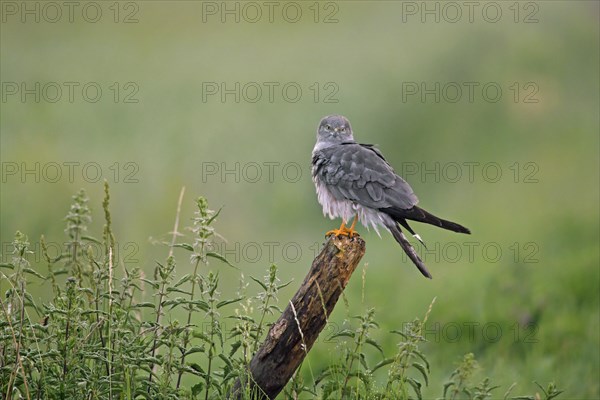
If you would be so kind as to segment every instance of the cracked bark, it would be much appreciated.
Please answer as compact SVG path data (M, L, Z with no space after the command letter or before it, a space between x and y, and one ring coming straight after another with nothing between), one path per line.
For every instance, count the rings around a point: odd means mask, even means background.
M319 254L314 260L308 274L280 317L271 327L264 342L252 359L249 367L251 379L239 379L228 397L232 399L240 399L250 390L252 399L274 399L283 389L312 347L326 323L349 280L365 252L365 242L359 237L350 238L330 236Z

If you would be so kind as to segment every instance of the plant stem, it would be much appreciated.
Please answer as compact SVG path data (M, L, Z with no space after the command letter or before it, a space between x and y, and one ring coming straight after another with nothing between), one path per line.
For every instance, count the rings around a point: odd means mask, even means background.
M209 291L210 297L210 313L211 317L210 334L210 340L208 358L208 364L206 376L206 387L205 400L208 400L210 386L211 376L211 371L213 354L214 340L214 308L213 310L214 302L214 290L211 294ZM214 282L210 282L211 286Z
M190 297L190 303L188 307L188 315L185 333L184 335L183 348L181 359L181 368L178 374L176 389L179 389L183 373L183 369L185 365L185 360L186 356L187 346L189 342L189 332L188 328L191 323L193 308L192 302L194 301L197 273L198 267L200 262L200 258L198 258L195 264L194 268L193 283L191 292Z
M159 300L157 308L155 323L154 337L151 355L151 358L154 358L156 353L158 338L160 323L160 319L162 312L162 306L165 295L167 281L164 277L161 283L161 287L159 293ZM149 384L148 389L148 393L150 393L150 384L152 383L153 375L155 364L152 362L150 366L150 370L148 382ZM159 265L158 268L165 268ZM169 259L167 263L171 262Z

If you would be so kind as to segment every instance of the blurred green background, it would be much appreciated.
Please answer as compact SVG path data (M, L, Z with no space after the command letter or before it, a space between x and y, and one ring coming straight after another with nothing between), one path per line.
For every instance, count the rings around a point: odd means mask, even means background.
M486 374L505 387L518 381L513 395L530 391L533 379L544 384L554 379L568 398L599 398L599 367L599 2L587 1L476 2L471 14L465 3L365 1L274 3L271 17L265 2L150 1L78 3L71 16L63 3L3 2L1 29L1 236L3 260L10 259L10 242L18 229L37 242L41 234L58 246L64 241L64 220L73 194L81 187L89 193L95 223L90 234L99 237L102 227L102 178L111 183L113 223L121 259L126 266L142 265L149 274L156 260L165 259L166 249L154 243L170 237L180 188L186 186L181 223L189 226L196 195L206 195L213 209L224 208L215 227L228 242L219 249L248 275L260 277L272 261L279 265L282 281L295 280L279 297L282 307L296 290L324 239L322 234L340 223L323 218L310 177L310 155L321 116L339 112L351 120L357 141L378 144L390 163L403 173L427 210L470 227L470 238L427 226L414 226L429 245L424 257L435 279L424 280L389 235L359 230L367 242L365 285L358 270L345 293L350 306L338 305L329 331L340 330L346 318L374 306L381 329L377 337L391 355L397 338L386 333L423 314L435 296L425 351L432 363L432 382L426 398L441 396L441 385L464 353L474 352ZM316 372L337 356L335 344L319 341L308 358ZM236 291L239 273L215 263L210 267L221 272L224 294ZM38 248L31 261L43 268ZM103 93L93 102L98 86Z

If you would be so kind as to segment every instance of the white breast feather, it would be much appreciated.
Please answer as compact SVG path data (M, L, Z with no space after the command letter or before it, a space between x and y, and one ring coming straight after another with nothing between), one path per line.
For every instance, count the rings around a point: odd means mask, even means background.
M342 218L345 222L350 223L357 214L362 225L369 229L371 226L380 237L378 226L382 226L387 230L385 226L384 220L389 219L389 216L374 209L363 206L346 199L340 200L336 199L328 189L326 185L313 176L313 181L315 184L318 201L323 206L323 214L331 219Z

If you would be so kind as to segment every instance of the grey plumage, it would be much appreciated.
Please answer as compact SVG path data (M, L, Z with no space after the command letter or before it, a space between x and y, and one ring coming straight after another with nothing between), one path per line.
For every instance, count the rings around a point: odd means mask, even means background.
M407 220L413 220L427 223L458 232L470 233L468 229L458 224L438 218L417 206L418 199L409 184L401 177L397 175L378 149L371 145L360 144L355 142L349 121L343 116L333 115L321 119L317 134L317 141L312 154L312 177L316 187L318 201L322 205L324 214L332 219L340 217L347 223L356 215L364 226L374 228L379 235L378 227L382 226L390 232L424 276L431 278L430 274L422 261L402 232L400 226L404 227L420 241L420 237L409 226Z

